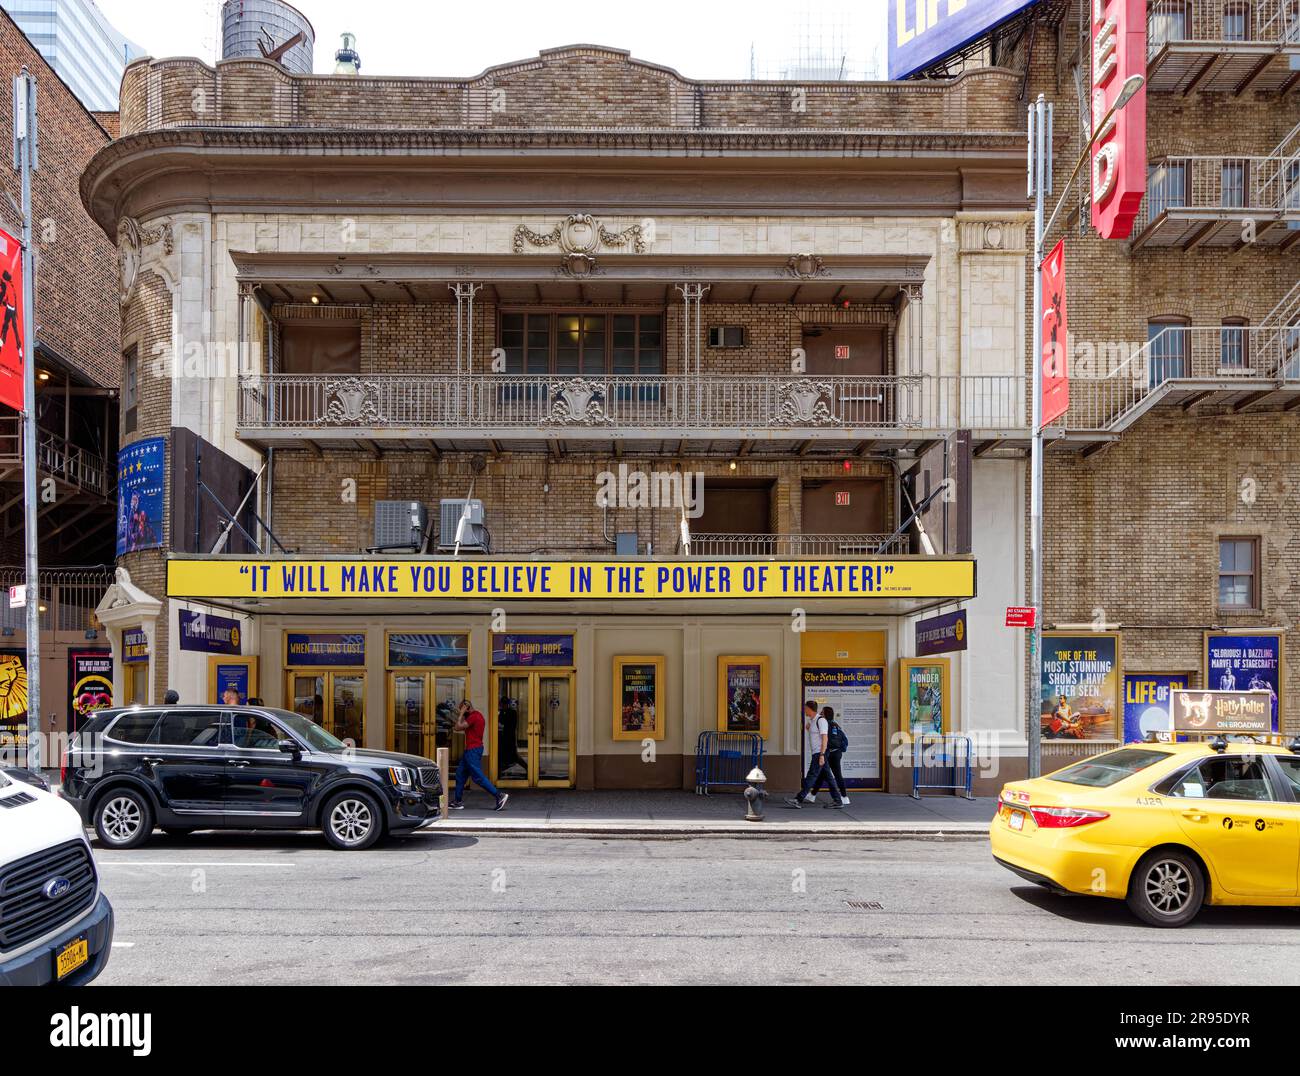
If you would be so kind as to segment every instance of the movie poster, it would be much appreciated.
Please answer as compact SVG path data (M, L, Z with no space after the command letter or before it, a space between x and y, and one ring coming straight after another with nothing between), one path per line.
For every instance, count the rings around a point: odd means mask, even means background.
M25 650L3 649L0 653L0 759L7 765L25 765L27 740L27 709L28 685Z
M904 677L904 702L908 729L914 734L942 734L945 730L944 666L940 663L909 662L901 670Z
M1117 717L1119 710L1119 635L1112 633L1091 633L1083 635L1060 635L1043 633L1042 671L1040 717L1042 738L1075 741L1115 740L1118 736Z
M725 667L725 731L761 733L762 729L762 707L764 703L762 696L762 666L760 662L727 663Z
M1272 731L1279 729L1282 676L1282 637L1279 633L1241 634L1209 632L1205 636L1205 687L1212 690L1245 692L1267 690L1272 696Z
M1170 737L1170 701L1172 693L1188 687L1189 677L1185 674L1133 673L1124 675L1123 716L1123 739L1125 743L1142 742L1150 732L1167 741Z
M616 725L615 739L662 738L662 727L659 704L663 665L663 658L615 658Z
M158 437L135 442L121 448L118 457L118 492L117 553L119 557L134 551L162 547L162 530L165 438Z
M803 701L814 701L820 711L825 706L831 707L849 742L841 762L842 771L848 788L882 788L881 723L885 669L878 667L810 668L802 669ZM806 770L808 760L804 758L803 763Z
M68 655L68 667L70 703L69 708L69 734L75 734L88 717L96 711L113 706L113 663L111 650L107 649L71 650Z

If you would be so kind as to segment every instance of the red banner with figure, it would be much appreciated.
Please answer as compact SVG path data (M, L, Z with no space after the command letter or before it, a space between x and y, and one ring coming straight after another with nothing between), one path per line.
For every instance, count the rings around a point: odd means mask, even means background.
M1067 354L1067 328L1064 257L1064 240L1062 239L1045 259L1041 268L1041 357L1042 398L1041 423L1045 427L1066 413L1069 406L1069 388Z
M22 320L23 298L22 246L19 240L0 229L0 402L20 411L24 410L24 389L25 327Z

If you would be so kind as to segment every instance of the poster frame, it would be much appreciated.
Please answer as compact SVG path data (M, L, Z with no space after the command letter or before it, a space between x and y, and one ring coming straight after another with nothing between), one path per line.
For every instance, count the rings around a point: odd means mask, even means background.
M760 672L760 717L758 733L764 741L769 740L770 728L770 715L772 704L770 684L770 660L768 655L744 655L724 654L717 657L717 683L716 694L717 700L716 727L719 732L737 731L727 728L727 672L730 665L758 665Z
M1210 679L1209 660L1210 637L1271 637L1277 640L1278 663L1277 670L1278 681L1277 692L1277 730L1278 734L1285 728L1286 668L1285 631L1271 628L1252 629L1243 627L1239 629L1231 629L1207 630L1203 632L1201 674L1204 689L1214 689Z
M617 655L612 658L613 684L612 739L616 742L625 741L663 740L666 736L666 721L663 706L666 659L664 655ZM622 676L624 667L632 665L650 665L655 667L654 694L655 719L652 728L635 731L626 731L621 728L622 696Z
M1115 656L1116 694L1114 711L1112 715L1112 731L1110 736L1072 741L1081 744L1123 744L1123 684L1124 669L1122 632L1117 631L1045 630L1040 633L1043 642L1040 654L1040 667L1046 658L1047 640L1057 638L1097 639L1102 638L1112 638L1115 642ZM1037 732L1042 744L1058 744L1072 742L1067 740L1050 739L1042 735L1042 677L1041 672L1034 687L1035 697L1033 715L1038 724Z
M951 693L950 689L951 659L945 656L901 657L898 664L899 715L900 721L899 730L904 738L903 742L911 744L914 731L910 723L910 709L908 704L909 672L912 668L940 667L941 713L941 733L946 735L952 731L951 722Z

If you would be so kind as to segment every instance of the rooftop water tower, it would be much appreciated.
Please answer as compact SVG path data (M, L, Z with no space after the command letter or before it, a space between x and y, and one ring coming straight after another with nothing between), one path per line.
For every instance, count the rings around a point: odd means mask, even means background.
M226 0L222 9L222 59L265 58L281 64L287 71L296 74L311 74L314 66L314 30L308 19L293 6L280 0Z

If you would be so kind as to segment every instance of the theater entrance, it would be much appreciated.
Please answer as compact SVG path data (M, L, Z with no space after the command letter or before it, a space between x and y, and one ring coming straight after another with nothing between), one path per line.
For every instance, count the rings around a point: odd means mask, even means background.
M576 749L574 703L574 675L572 671L511 671L493 671L491 679L491 697L494 713L488 720L490 730L489 757L491 779L499 786L509 788L573 788L576 765Z

